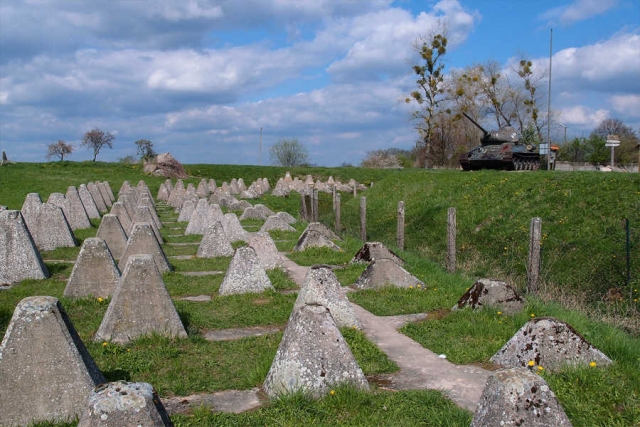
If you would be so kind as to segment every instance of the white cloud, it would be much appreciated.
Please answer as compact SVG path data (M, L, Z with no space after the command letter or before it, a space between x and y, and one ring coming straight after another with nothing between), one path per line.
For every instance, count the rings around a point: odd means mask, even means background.
M563 124L568 125L574 125L580 128L594 128L602 121L610 117L609 111L604 109L593 110L593 109L583 106L575 106L561 109L560 114L560 118Z
M610 97L610 102L612 105L614 110L620 113L624 113L633 117L640 117L640 95L636 94L631 94L627 95L615 95Z
M542 14L540 18L550 21L552 24L557 22L561 25L566 26L571 25L577 22L585 20L604 13L611 9L615 8L618 4L618 0L576 0L571 4L551 9Z

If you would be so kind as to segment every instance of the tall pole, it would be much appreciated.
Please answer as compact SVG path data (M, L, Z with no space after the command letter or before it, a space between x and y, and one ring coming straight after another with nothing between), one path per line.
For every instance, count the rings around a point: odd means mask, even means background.
M261 156L262 138L262 127L260 127L260 132L259 149L259 166L261 166Z
M547 155L547 170L550 170L550 155L551 151L550 144L550 137L551 115L551 88L552 66L552 27L550 30L550 43L549 66L549 70L548 93L548 113L547 136L547 148L548 146Z

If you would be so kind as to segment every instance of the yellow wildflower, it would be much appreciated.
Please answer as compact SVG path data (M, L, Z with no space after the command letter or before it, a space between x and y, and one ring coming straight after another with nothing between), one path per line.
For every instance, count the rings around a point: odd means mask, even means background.
M101 297L98 297L97 300L100 304L102 302L105 300Z
M598 364L594 361L591 361L589 364L590 367L596 367L597 365Z
M497 314L498 315L502 315L502 311L498 311Z
M535 317L535 314L533 313L529 316L533 318Z
M102 345L104 347L105 347L109 344L107 342L103 342Z
M331 396L335 395L335 391L333 390L332 390L330 391L330 395L333 395Z
M528 362L528 366L531 367L535 366L535 362L532 360L531 360Z
M538 366L538 371L542 372L544 369L542 366Z

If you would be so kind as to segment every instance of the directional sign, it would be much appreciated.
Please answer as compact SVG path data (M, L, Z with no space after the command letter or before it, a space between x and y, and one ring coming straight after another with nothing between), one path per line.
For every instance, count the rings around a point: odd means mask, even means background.
M616 147L620 145L620 141L618 137L618 135L607 135L606 143L605 146L610 147Z

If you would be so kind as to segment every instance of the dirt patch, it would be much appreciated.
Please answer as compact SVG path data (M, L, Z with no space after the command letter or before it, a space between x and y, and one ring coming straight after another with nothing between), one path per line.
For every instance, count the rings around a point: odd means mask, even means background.
M428 315L427 320L440 320L448 316L451 312L451 310L446 309L441 309L435 310L428 312Z

